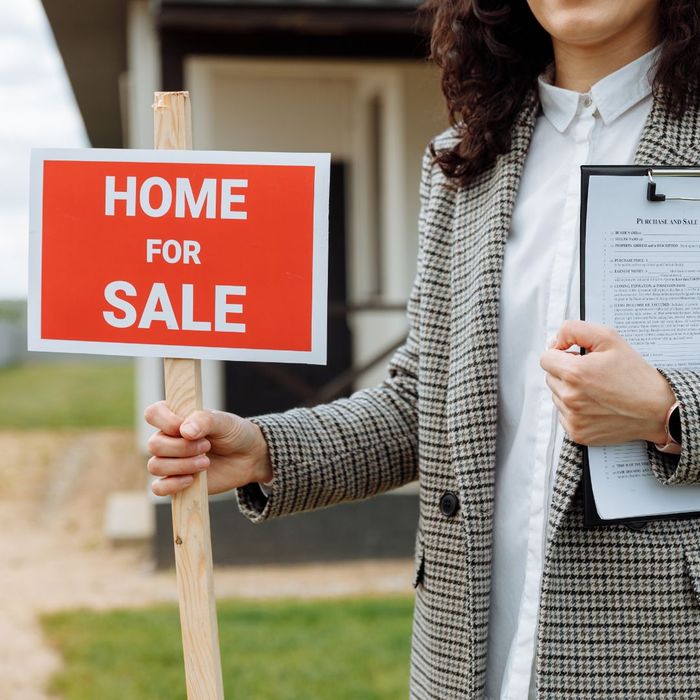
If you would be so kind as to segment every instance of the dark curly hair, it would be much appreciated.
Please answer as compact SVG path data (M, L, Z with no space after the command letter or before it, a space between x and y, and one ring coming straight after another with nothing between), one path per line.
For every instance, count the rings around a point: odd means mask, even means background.
M537 77L553 59L552 40L535 18L525 0L427 0L420 9L432 17L431 58L442 70L442 88L447 101L451 123L456 129L460 141L453 147L432 154L446 176L463 186L490 167L499 155L507 152L511 144L511 129L527 95L536 82ZM689 96L697 90L700 73L700 3L696 0L660 0L660 33L663 43L653 86L655 95L662 91L667 104L675 116L680 117L688 107Z

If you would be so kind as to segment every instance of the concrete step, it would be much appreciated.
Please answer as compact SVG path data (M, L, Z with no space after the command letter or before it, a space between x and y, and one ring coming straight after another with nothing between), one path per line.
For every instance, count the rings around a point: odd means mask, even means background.
M104 534L108 542L114 545L134 544L150 541L155 534L155 510L154 503L145 490L143 491L132 491L116 492L109 496L105 512Z
M210 499L210 515L214 564L220 565L252 565L336 562L354 560L411 558L413 556L419 507L419 497L416 485L409 486L368 500L341 504L334 507L277 519L254 525L240 514L234 495L229 493ZM153 541L155 565L160 569L174 566L174 555L170 499L156 499L156 533Z

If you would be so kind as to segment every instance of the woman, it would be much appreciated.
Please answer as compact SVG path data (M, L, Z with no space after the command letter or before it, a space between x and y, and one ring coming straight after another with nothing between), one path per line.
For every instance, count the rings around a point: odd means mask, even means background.
M183 422L161 403L148 408L147 418L159 431L151 440L150 472L162 477L152 488L161 496L188 486L193 472L207 469L212 493L237 488L242 511L254 521L374 495L420 477L421 507L416 549L416 597L410 695L415 698L523 699L700 698L700 523L696 520L655 521L635 528L618 525L586 530L582 525L581 446L646 439L655 476L667 483L700 482L700 374L689 371L657 372L610 329L578 321L577 228L580 164L645 162L669 165L700 164L700 110L696 77L700 75L699 13L696 0L479 0L434 0L433 57L440 66L454 126L434 140L424 159L418 273L409 305L410 333L381 386L316 409L304 409L248 421L225 413L199 412ZM680 448L667 438L666 422L674 402L679 401L684 437ZM575 344L589 350L585 357L565 352Z

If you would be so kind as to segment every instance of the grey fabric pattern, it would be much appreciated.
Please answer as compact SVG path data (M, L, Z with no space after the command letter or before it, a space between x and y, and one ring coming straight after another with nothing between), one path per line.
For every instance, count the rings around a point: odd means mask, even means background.
M661 371L668 381L680 404L681 428L684 448L680 456L666 455L655 449L653 445L649 445L650 462L655 474L664 484L700 483L700 433L692 427L700 424L700 373L692 370L670 370L666 369Z
M416 538L415 603L411 666L411 697L416 700L483 699L487 647L497 410L497 330L503 254L514 202L539 107L534 91L528 98L513 130L512 149L467 188L454 188L425 154L421 187L420 248L416 281L409 303L409 337L393 359L384 384L329 405L256 418L270 446L275 479L268 501L261 501L254 485L238 490L240 509L255 522L374 495L420 478L420 514ZM700 699L700 519L653 521L638 531L620 524L591 530L583 527L581 484L582 449L566 438L557 472L549 517L537 649L538 697L542 700ZM660 96L655 101L635 162L682 166L699 162L700 115L693 109L680 121L670 116ZM700 482L700 374L665 372L682 406L683 455L675 461L653 454L655 474L667 483ZM459 497L459 511L449 518L439 508L440 497L449 490ZM433 141L439 149L455 137L449 130Z

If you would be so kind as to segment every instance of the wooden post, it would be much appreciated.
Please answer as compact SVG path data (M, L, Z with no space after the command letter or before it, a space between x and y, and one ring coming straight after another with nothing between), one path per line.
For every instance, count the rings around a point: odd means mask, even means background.
M213 585L213 571L206 473L196 474L192 485L172 498L173 533L187 693L188 700L220 700L224 699L215 599ZM155 149L190 149L192 145L190 100L188 92L156 92L154 107L154 123ZM164 359L166 402L176 414L185 417L202 407L201 368L199 360L179 359Z

